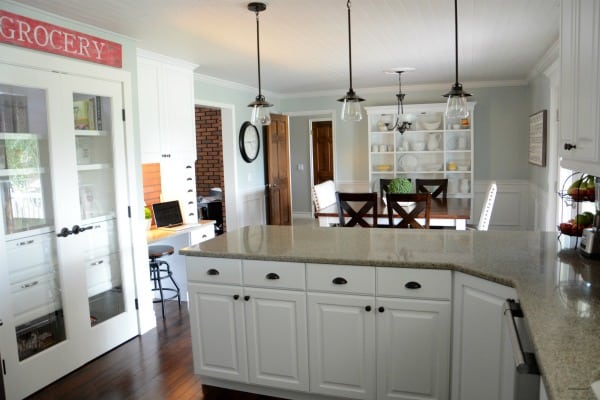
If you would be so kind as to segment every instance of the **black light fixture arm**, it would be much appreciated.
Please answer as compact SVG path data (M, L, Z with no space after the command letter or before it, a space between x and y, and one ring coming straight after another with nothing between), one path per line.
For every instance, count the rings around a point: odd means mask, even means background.
M261 85L261 76L260 53L260 43L259 36L260 38L259 21L259 12L264 10L258 5L261 3L250 3L254 8L255 13L256 17L256 22L257 54L258 76L258 88L259 92L258 94L258 98L262 98Z
M349 65L349 95L350 93L354 94L352 80L352 58L351 35L351 1L347 0L347 4L348 26L348 31Z
M455 7L454 8L454 13L455 35L455 86L459 86L458 77L458 22L457 1L459 0L455 0L454 3Z

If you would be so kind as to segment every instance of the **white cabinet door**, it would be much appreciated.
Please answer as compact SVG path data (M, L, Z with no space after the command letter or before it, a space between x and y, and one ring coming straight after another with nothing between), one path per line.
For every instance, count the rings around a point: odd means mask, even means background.
M195 119L194 114L194 85L193 70L196 66L186 62L139 50L138 59L138 89L142 163L159 162L171 159L196 159Z
M378 400L391 399L448 399L449 395L450 341L451 309L449 301L440 301L385 298L377 297L377 396Z
M600 38L600 31L598 27L600 20L600 3L595 0L563 0L561 12L561 54L560 58L561 66L561 85L560 128L561 136L560 151L563 158L563 166L597 175L600 170L600 152L598 134L600 127L600 72L600 49L598 45ZM587 163L587 168L593 168L592 172L582 168L582 163Z
M356 399L373 399L375 395L375 352L374 297L346 295L313 293L308 292L307 297L308 304L310 392Z
M211 377L244 382L248 381L246 342L242 290L241 286L212 285L208 284L188 283L190 315L190 322L194 360L194 370L196 374Z
M138 97L140 144L141 149L142 163L161 162L161 155L167 153L163 149L163 144L161 140L161 114L162 116L159 88L160 84L160 72L159 65L138 56Z
M516 299L516 291L512 288L464 274L455 271L453 308L454 314L453 323L452 400L501 400L512 399L512 377L514 377L514 365L510 343L505 336L507 331L502 327L503 315L503 304L507 298Z
M194 99L194 85L193 70L176 67L169 65L165 65L162 70L163 76L163 95L165 119L165 128L164 133L166 138L168 138L168 146L171 157L196 160L196 145Z
M308 391L308 358L306 308L306 292L252 288L244 287L246 320L249 374L250 383L286 389L302 391Z

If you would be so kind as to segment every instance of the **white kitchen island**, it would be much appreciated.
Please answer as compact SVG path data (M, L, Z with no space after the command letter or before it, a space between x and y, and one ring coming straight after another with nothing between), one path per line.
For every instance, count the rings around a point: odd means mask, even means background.
M190 300L195 366L204 383L290 398L411 398L409 393L422 393L422 398L465 399L468 391L477 391L477 377L466 378L461 369L474 368L456 361L457 354L464 354L465 349L456 341L458 322L448 308L459 304L464 291L457 283L466 281L462 276L502 289L494 296L484 290L486 304L496 313L503 296L516 295L522 305L546 387L550 399L594 399L590 384L600 378L597 362L600 358L599 329L600 294L596 286L600 280L600 263L584 259L557 240L555 233L524 232L418 231L387 229L250 226L182 250L187 257L189 286L198 285L197 298L208 302ZM242 373L234 377L217 377L204 369L206 360L225 361L238 366ZM220 338L219 346L206 346L199 335L210 333ZM413 336L395 332L396 326L414 327ZM396 356L400 348L407 349L402 361ZM275 366L282 371L279 375L262 373L274 371ZM214 353L208 358L201 358L201 351ZM394 368L392 372L384 370L386 362ZM226 338L225 327L236 337ZM487 363L479 368L485 377ZM335 283L336 278L344 278L347 283ZM268 278L271 273L277 274L280 279ZM385 315L397 317L385 322ZM498 394L489 393L490 400Z

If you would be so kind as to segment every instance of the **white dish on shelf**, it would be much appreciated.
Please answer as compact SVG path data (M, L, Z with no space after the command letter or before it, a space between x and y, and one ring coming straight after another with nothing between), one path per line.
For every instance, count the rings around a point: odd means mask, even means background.
M468 171L469 169L469 165L458 165L457 168L460 171Z
M403 171L415 171L418 165L418 161L416 157L412 155L408 154L403 156L399 159L399 164Z
M423 171L438 171L442 169L442 164L440 163L433 163L429 164L425 164L422 166Z

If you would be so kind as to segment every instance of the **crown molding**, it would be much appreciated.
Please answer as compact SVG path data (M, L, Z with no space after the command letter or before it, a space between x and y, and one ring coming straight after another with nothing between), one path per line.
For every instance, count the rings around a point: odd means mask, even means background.
M557 39L548 49L545 53L528 74L527 79L528 84L532 80L538 75L543 74L552 66L554 62L558 60L560 56L560 43Z

